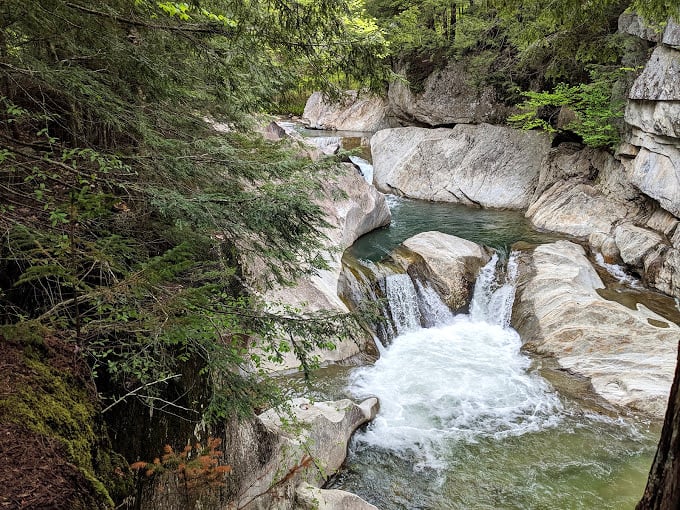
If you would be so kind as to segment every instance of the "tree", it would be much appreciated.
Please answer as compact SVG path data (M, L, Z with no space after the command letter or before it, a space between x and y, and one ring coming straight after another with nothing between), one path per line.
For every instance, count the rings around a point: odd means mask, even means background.
M332 74L340 72L369 87L379 87L390 73L376 55L384 54L383 39L345 0L247 2L208 0L188 3L116 0L95 3L63 0L5 1L0 9L0 336L28 345L36 330L72 343L89 364L106 415L125 419L141 403L149 420L176 419L177 434L190 433L197 420L249 415L278 398L275 386L262 377L247 345L253 336L265 340L265 356L276 362L287 349L297 352L308 368L314 362L305 353L314 346L331 347L338 335L350 334L354 318L340 315L304 315L294 310L268 311L247 284L244 272L255 265L267 284L286 283L325 265L321 252L323 215L313 200L322 180L332 178L333 159L315 163L280 144L267 143L249 133L249 112L262 110L304 70L309 84L333 92ZM213 129L214 118L230 126L228 134Z
M679 355L674 380L672 386L658 449L651 468L647 485L643 497L636 507L636 510L668 510L680 508L680 367L680 357Z

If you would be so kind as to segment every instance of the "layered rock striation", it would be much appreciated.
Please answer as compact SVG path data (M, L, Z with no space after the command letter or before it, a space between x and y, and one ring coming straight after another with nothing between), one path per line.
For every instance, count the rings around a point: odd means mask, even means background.
M604 288L604 284L588 260L582 247L566 240L540 246L520 256L518 284L512 322L524 341L524 348L537 353L554 357L562 368L575 375L587 378L596 392L610 403L640 411L657 419L663 417L674 372L680 327L641 304L632 309L617 302L605 299L597 291Z
M378 131L371 140L374 168L374 184L381 191L418 199L459 203L484 207L524 209L528 206L536 188L543 160L550 148L550 138L545 134L533 131L520 131L509 128L486 124L476 125L461 125L451 128L432 129L413 127L397 128Z

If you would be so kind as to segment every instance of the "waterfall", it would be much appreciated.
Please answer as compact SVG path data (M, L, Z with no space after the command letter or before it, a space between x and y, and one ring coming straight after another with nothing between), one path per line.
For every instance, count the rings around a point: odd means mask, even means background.
M356 436L355 443L359 448L387 450L419 467L440 468L445 465L441 452L447 449L443 445L462 441L475 443L484 438L501 438L521 435L555 426L561 419L561 403L546 381L529 369L531 361L520 350L522 342L518 334L509 325L517 275L517 255L512 252L506 265L496 254L480 272L475 286L470 313L452 316L433 288L418 281L414 284L407 274L391 274L385 280L389 305L398 335L381 353L381 357L374 366L362 367L353 372L350 390L356 397L376 394L381 400L381 411L367 429Z
M373 165L368 161L360 157L356 156L350 156L349 158L352 163L357 167L358 167L361 174L369 184L373 184Z
M503 265L497 254L494 254L490 261L483 267L476 281L470 307L470 315L472 319L498 325L505 328L509 326L515 294L515 290L517 274L517 252L512 252L505 267Z
M401 334L415 330L421 327L421 316L418 304L418 297L413 283L409 275L405 274L394 274L387 276L385 283L386 295L393 323L398 334Z
M433 288L427 284L423 284L418 280L416 280L416 288L422 321L424 327L431 327L448 323L453 319L453 315L447 305L443 302L441 298Z

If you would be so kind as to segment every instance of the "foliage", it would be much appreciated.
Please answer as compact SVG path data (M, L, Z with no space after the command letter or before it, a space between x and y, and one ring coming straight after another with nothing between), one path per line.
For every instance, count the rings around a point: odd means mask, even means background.
M511 101L517 98L515 91L520 88L538 91L550 88L561 82L575 85L588 80L587 66L613 64L619 62L621 46L613 35L616 31L618 17L630 3L625 0L602 0L584 3L573 0L558 0L547 5L539 0L488 0L477 2L455 2L436 0L425 2L411 2L407 0L375 0L368 3L368 11L377 18L386 33L393 52L412 66L418 66L422 60L437 57L434 67L442 66L450 59L466 61L478 53L491 50L497 55L492 66L482 74L473 74L472 79L480 84L485 80L497 87L500 97Z
M333 92L337 74L373 89L381 87L389 72L379 59L385 52L381 33L371 21L362 19L361 5L341 0L250 2L208 0L188 3L116 0L98 4L52 0L6 1L0 11L0 323L6 335L21 335L22 324L34 324L76 344L91 366L105 409L133 398L153 408L193 420L250 414L274 397L257 365L265 360L278 361L286 350L296 353L307 371L315 362L306 352L315 347L331 348L337 337L350 334L354 318L266 308L246 282L253 273L263 288L292 281L325 266L322 210L314 203L323 182L333 178L335 160L312 162L293 147L268 143L250 134L247 113L267 108L304 74L306 86ZM187 402L170 391L191 365L211 384L206 402ZM246 346L255 339L262 345L255 356ZM215 119L229 126L229 133L215 130Z
M231 465L219 465L222 452L218 450L222 439L209 437L205 446L199 443L188 445L179 453L175 452L170 445L164 445L163 456L155 458L152 462L139 461L130 465L131 469L142 472L148 477L168 472L176 473L183 487L187 493L202 489L206 486L215 487L222 485L224 476L232 471Z
M511 125L524 129L540 128L550 132L570 130L580 136L585 144L592 147L613 148L620 142L620 124L622 124L625 101L623 97L614 97L613 87L617 80L623 78L624 72L632 72L632 69L620 69L613 72L599 73L593 72L593 81L573 86L561 83L549 92L525 92L526 100L520 106L522 113L511 116L508 120ZM575 113L576 119L556 127L556 115L561 108L565 108ZM552 112L547 119L544 111Z
M643 17L648 22L654 24L665 24L668 19L672 18L677 22L680 18L680 5L674 0L632 0L630 9Z

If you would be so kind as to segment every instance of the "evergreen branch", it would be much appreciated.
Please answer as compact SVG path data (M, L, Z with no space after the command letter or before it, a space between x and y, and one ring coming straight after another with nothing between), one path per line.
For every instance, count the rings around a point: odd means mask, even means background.
M235 32L224 29L223 25L206 23L205 26L195 24L171 25L162 25L150 23L96 10L85 7L68 1L65 5L70 8L89 14L100 17L109 18L128 25L173 32L182 32L197 33L211 35L223 35L227 37L232 37Z
M169 380L174 379L181 377L181 374L174 374L142 385L129 392L123 396L118 398L112 403L101 411L102 414L108 411L112 408L126 399L131 396L137 395L139 391L152 386L158 384L165 382Z

